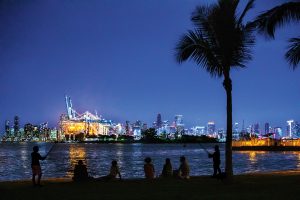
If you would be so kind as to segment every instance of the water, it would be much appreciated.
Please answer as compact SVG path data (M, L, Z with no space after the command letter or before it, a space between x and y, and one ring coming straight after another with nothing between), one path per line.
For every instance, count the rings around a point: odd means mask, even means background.
M143 161L146 156L151 156L157 175L161 173L165 158L170 157L174 169L178 168L179 164L179 158L182 154L187 157L190 167L192 176L199 175L212 175L212 160L208 158L207 153L203 150L199 144L187 144L185 148L182 144L55 144L47 159L41 162L43 173L43 177L51 178L52 177L64 177L68 178L72 177L72 170L79 159L83 160L87 165L90 176L97 177L107 175L109 170L112 159L116 159L120 166L121 173L124 178L140 178L144 177L143 166ZM300 152L289 152L239 151L234 151L233 155L234 173L239 174L254 172L262 172L282 170L294 170L300 168ZM32 147L36 145L40 146L40 155L46 155L53 143L24 143L20 144L6 143L0 144L0 181L10 180L31 179L31 167L30 167ZM224 145L220 143L221 159L221 169L224 170ZM202 146L213 152L214 144L203 144Z

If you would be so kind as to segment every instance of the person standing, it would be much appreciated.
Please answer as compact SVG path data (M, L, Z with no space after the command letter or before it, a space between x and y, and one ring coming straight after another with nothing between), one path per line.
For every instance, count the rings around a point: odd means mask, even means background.
M32 175L32 180L33 186L41 186L40 182L42 175L42 171L41 169L39 160L45 160L47 156L43 157L37 152L39 152L39 148L38 146L34 146L33 148L33 152L31 153L31 157L32 163L31 161ZM37 183L36 182L36 176L38 176Z
M221 162L220 157L220 153L219 146L217 145L215 145L215 152L212 154L209 153L208 156L213 159L213 168L214 172L212 177L217 177L217 172L220 176L221 172L220 165Z

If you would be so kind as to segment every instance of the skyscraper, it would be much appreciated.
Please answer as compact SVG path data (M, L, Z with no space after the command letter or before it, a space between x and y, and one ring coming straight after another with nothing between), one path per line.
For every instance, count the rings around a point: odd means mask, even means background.
M192 129L194 129L195 135L201 136L199 135L205 135L205 131L206 127L204 126L197 126Z
M254 132L257 136L260 132L259 127L259 123L255 123L257 124L254 124Z
M5 130L6 136L10 136L10 125L8 124L10 124L9 120L6 120L5 123Z
M209 121L211 122L208 122L207 127L207 134L211 135L214 134L216 129L215 128L215 123L213 121Z
M222 141L225 141L226 135L225 131L223 130L225 129L218 129L217 131L218 135L218 139Z
M283 136L283 132L281 127L275 127L274 129L275 137L278 138L282 138Z
M295 125L295 133L294 134L295 138L300 138L300 125L296 120Z
M181 134L182 133L184 132L183 116L184 115L175 115L175 121L174 121L176 129L176 132Z
M156 128L161 128L162 126L162 122L161 115L162 114L158 113L156 123Z
M136 122L132 124L132 129L133 135L135 138L136 139L140 139L141 137L142 123L140 120L137 120Z
M16 116L14 118L14 136L17 137L19 132L19 118L20 117Z
M236 122L235 121L233 128L233 139L239 139L239 124Z
M268 134L270 131L270 126L268 122L266 122L265 125L265 134Z
M292 119L287 121L286 120L287 126L286 128L287 134L286 133L287 137L292 138L293 138L293 137L296 133L296 122Z
M130 121L126 121L125 129L126 135L130 135L131 137L132 133L132 129L130 123Z
M175 122L176 126L183 124L183 115L175 115Z

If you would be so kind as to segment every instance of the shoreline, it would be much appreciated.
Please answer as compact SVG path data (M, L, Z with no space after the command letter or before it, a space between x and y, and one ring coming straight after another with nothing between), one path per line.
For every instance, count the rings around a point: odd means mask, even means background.
M233 176L235 177L250 176L263 176L268 175L266 176L279 175L290 175L288 176L295 175L299 175L300 177L300 168L299 170L295 169L296 170L279 170L267 172L253 172L241 174L237 174ZM73 178L61 177L54 177L52 178L46 178L44 179L42 178L41 182L64 183L69 182L75 182L71 179ZM31 179L29 177L29 179L9 180L0 181L0 184L7 183L24 183L28 182L31 183ZM121 180L124 181L148 181L144 178L125 178ZM190 180L191 179L198 179L211 177L211 175L200 175L198 176L191 176ZM154 179L153 180L153 181L160 180L164 180L164 178L160 178L158 177ZM99 180L92 180L90 181L86 181L89 182L99 182ZM176 178L175 178L171 178L167 180L181 180ZM112 182L119 181L119 179L117 179Z
M289 170L285 171L280 171L261 173L255 173L239 175L235 175L233 182L229 183L225 181L216 179L209 176L193 176L190 180L174 179L157 179L153 180L139 179L125 179L121 181L117 180L107 182L103 181L74 182L69 179L42 179L41 183L44 187L33 187L30 180L0 182L0 187L1 199L17 200L24 199L39 199L52 200L57 198L67 200L81 199L122 200L158 199L167 200L185 200L214 199L231 200L276 199L281 200L287 197L290 199L299 199L300 174L300 170Z

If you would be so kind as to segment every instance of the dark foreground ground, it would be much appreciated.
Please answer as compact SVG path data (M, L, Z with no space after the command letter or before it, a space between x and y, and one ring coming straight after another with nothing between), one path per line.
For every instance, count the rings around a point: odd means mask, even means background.
M285 200L292 199L300 199L300 172L279 172L277 173L245 175L235 176L234 182L230 184L226 184L225 182L213 179L209 177L192 177L189 181L179 180L164 180L160 179L152 181L140 180L129 180L105 182L96 181L92 182L78 183L70 182L70 180L60 179L46 180L42 182L44 186L40 188L32 187L30 181L4 182L0 182L0 200L27 199L45 199L54 200L77 199L85 200L86 199L93 199L102 200L107 199L111 200L118 199L138 199L140 200L149 199L153 200L158 199L168 200L169 199L175 200L180 199L188 200L199 199L216 199L220 200L233 199L249 199L253 200L264 199L264 200L275 199Z

